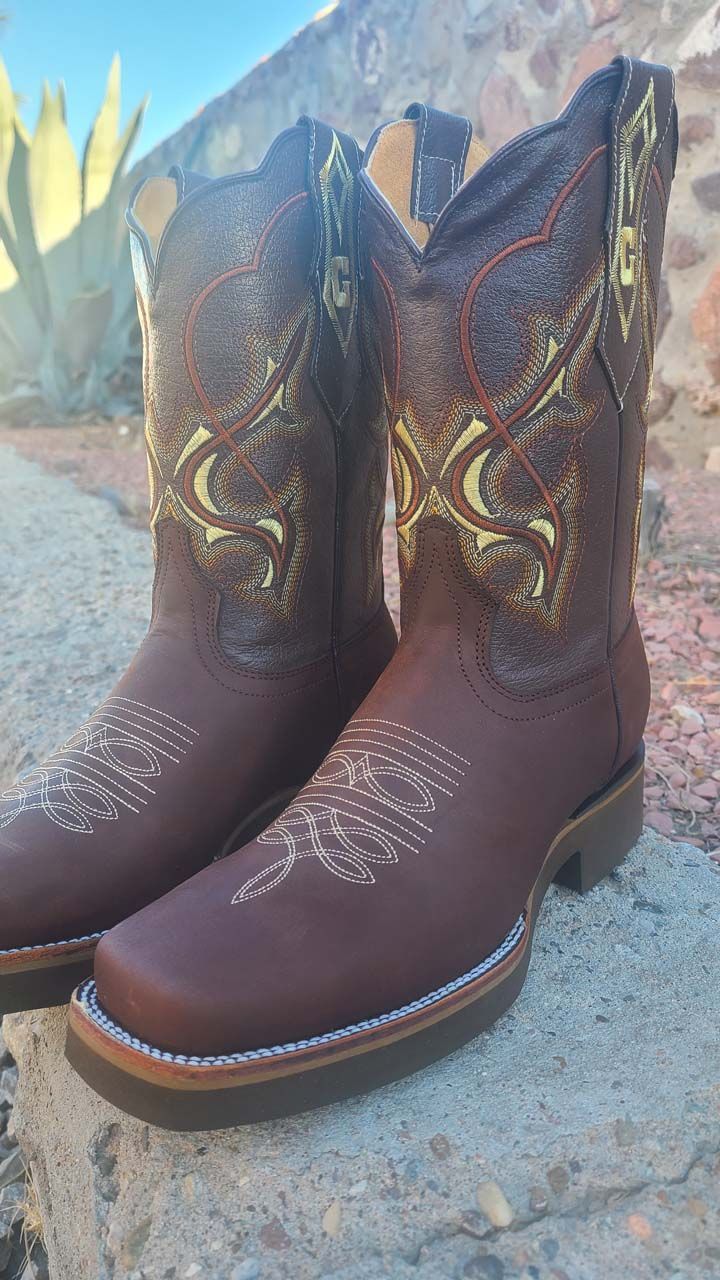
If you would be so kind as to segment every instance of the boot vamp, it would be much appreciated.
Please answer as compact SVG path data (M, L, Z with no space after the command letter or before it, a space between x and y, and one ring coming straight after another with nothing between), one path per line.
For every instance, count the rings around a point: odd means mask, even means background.
M213 860L239 824L276 795L298 788L337 732L337 702L330 660L294 677L247 679L202 661L190 636L161 627L151 632L127 672L103 704L66 743L0 797L0 950L49 945L103 931Z
M554 836L607 770L617 736L610 678L605 670L589 678L586 688L530 703L504 699L482 681L477 668L470 682L458 661L455 627L425 632L417 645L403 642L393 661L309 783L285 813L250 845L210 868L113 931L99 944L95 971L100 1003L113 1019L144 1041L172 1052L205 1055L233 1053L295 1042L396 1010L469 971L495 950L520 917Z

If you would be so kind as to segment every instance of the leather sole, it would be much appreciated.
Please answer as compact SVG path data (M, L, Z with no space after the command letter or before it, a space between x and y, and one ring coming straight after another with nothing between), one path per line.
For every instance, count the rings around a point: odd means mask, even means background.
M94 953L102 931L76 939L33 947L26 947L0 952L0 1015L67 1004L76 986L92 973ZM273 796L240 823L218 853L218 859L250 841L287 807L299 790L299 785Z
M98 933L70 941L0 952L0 1015L39 1008L52 1007L67 1003L75 986L92 973L94 952L101 934Z
M73 995L69 1016L66 1054L72 1065L93 1089L121 1109L156 1126L181 1131L223 1128L296 1114L380 1087L442 1058L494 1023L514 1002L523 986L530 958L533 931L546 891L553 880L581 893L587 892L623 860L642 832L644 753L642 748L604 790L588 800L565 825L551 845L524 912L496 951L466 975L392 1013L296 1044L208 1058L171 1054L142 1042L113 1022L100 1007L92 980L83 983Z

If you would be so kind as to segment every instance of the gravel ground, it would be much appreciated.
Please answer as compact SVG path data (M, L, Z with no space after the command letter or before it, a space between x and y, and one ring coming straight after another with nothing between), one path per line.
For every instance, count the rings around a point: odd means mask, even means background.
M0 786L7 785L59 743L98 704L130 657L147 625L152 560L148 535L130 528L105 500L88 495L5 446L0 446L0 595L3 612L3 630L0 651ZM0 1278L44 1280L48 1271L42 1245L34 1240L33 1186L26 1184L25 1163L15 1138L12 1115L17 1072L0 1034Z
M3 614L3 641L0 651L0 783L6 784L58 744L94 708L127 663L144 632L149 614L152 558L148 533L130 528L106 500L91 496L19 455L9 447L0 445L0 592Z

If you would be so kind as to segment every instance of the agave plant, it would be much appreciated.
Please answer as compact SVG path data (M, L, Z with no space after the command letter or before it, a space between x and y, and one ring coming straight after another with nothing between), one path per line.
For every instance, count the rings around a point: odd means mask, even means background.
M120 59L116 56L111 64L104 101L96 117L79 163L67 128L64 86L60 84L55 95L46 83L35 132L31 137L19 117L16 101L5 66L0 58L0 416L23 420L39 416L58 418L93 409L117 410L117 379L131 351L135 322L135 306L122 215L127 196L126 162L141 126L147 99L136 108L124 130L120 132Z

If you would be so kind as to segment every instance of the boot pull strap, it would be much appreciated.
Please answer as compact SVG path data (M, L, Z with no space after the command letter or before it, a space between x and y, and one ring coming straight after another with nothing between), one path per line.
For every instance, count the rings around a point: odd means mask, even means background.
M341 420L356 391L361 371L360 345L358 331L358 228L359 194L358 174L362 157L356 141L350 136L312 117L302 116L297 123L308 130L308 185L315 216L315 245L313 280L318 315L312 364L313 379L323 401L337 423Z
M655 289L658 285L662 250L662 230L647 222L648 201L653 187L657 189L663 223L674 168L677 145L677 119L674 98L674 77L670 68L625 57L616 60L623 70L610 124L609 177L605 233L607 270L604 304L598 346L613 386L616 402L621 409L643 342L641 293L643 286L643 273L649 267Z
M472 134L472 126L469 119L442 111L417 101L407 108L404 118L418 121L413 166L410 213L414 219L433 225L464 179L465 164Z

